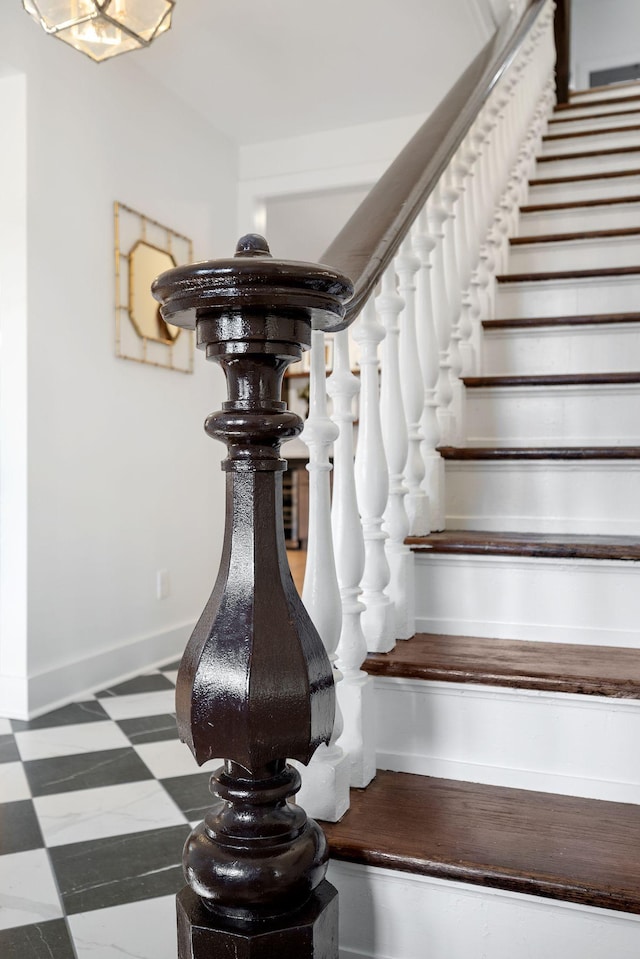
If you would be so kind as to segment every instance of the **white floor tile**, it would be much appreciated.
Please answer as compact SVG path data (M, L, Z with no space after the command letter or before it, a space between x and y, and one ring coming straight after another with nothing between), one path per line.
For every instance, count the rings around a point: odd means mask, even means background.
M185 818L160 784L154 780L137 782L40 797L33 801L47 846L54 846L111 836L121 835L185 823Z
M54 727L15 733L15 737L21 757L23 761L76 754L130 746L129 740L114 722L106 721Z
M176 933L175 900L173 895L74 915L68 919L76 949L78 959L121 959L125 956L135 959L175 959L177 948Z
M175 685L177 680L178 670L173 670L175 671L164 672L164 675Z
M156 778L161 779L192 774L197 774L208 771L213 772L221 762L217 760L208 762L202 767L198 766L189 749L186 745L178 740L171 740L133 746L135 750Z
M4 735L12 733L12 727L10 722L8 719L0 718L0 735Z
M61 917L63 914L56 889L56 885L45 849L41 849L14 854L0 856L0 930Z
M0 764L0 802L12 802L30 798L31 794L22 764L18 762Z
M101 698L99 702L111 718L115 720L160 714L175 713L175 691L171 689L154 692Z

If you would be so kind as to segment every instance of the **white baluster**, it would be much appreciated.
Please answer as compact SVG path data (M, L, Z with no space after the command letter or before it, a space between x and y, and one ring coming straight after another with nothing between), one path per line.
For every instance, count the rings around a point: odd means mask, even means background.
M395 607L395 638L407 639L415 634L415 606L414 602L415 582L413 555L404 542L411 528L406 508L407 488L402 481L408 455L408 439L400 376L399 345L399 317L406 303L396 290L396 277L393 268L389 266L383 275L381 292L374 302L386 332L382 347L382 364L380 402L382 432L389 473L389 495L384 517L384 527L389 537L385 545L390 570L389 595Z
M436 239L428 233L427 211L425 206L414 225L412 233L413 246L421 264L416 280L416 326L417 346L423 378L424 394L424 406L421 420L423 436L423 461L425 465L424 488L429 501L432 531L444 529L444 462L437 450L439 438L436 391L439 373L439 354L433 314L431 287L431 266L430 257L436 246Z
M322 640L333 668L335 684L337 688L342 677L335 664L342 623L342 607L335 566L331 525L330 480L331 463L329 455L332 444L338 436L338 430L327 414L325 355L325 337L323 331L313 331L310 378L310 412L301 437L309 449L309 530L307 559L302 597L305 606ZM320 744L307 768L301 768L303 782L298 800L312 816L330 821L338 821L349 807L350 761L337 743L343 731L342 717L338 701L333 733L329 745Z
M395 644L395 617L393 604L385 591L389 583L390 573L384 546L387 537L382 528L382 518L388 498L388 473L380 422L378 371L378 346L384 338L384 330L376 318L374 303L370 299L353 328L353 338L360 345L361 388L360 417L355 465L356 487L361 514L365 547L365 569L362 581L362 600L366 608L360 619L369 652L388 652Z
M447 214L440 201L439 189L437 186L427 205L427 214L430 233L436 241L433 257L432 282L434 323L438 342L439 356L439 372L437 388L437 412L440 431L439 446L451 445L452 419L450 406L453 394L451 387L449 345L450 340L449 313L444 270L443 240L444 236L443 227Z
M376 751L373 679L360 668L367 655L366 641L361 626L361 614L366 607L358 600L361 592L359 585L364 569L364 544L355 488L353 428L354 419L353 402L360 389L359 379L350 370L348 330L335 334L333 372L326 385L333 402L333 419L340 431L334 446L334 479L331 517L337 576L342 604L342 624L337 654L337 665L343 677L336 690L344 721L344 732L337 743L349 757L351 765L351 786L364 788L376 774Z
M400 380L403 404L407 423L409 447L405 471L405 480L408 491L406 506L409 519L411 535L418 536L426 535L430 529L429 502L423 487L425 470L422 454L423 433L420 423L424 407L424 385L417 343L416 328L416 279L420 266L420 260L413 251L411 237L407 236L395 260L395 268L398 278L398 291L404 302L405 306L400 319L399 362L402 373Z

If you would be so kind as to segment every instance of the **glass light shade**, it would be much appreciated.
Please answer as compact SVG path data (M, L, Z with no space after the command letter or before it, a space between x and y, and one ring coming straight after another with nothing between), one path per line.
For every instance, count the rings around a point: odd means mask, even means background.
M66 42L95 61L99 62L128 51L149 45L158 35L169 29L175 0L23 0L24 10L38 22L45 31Z

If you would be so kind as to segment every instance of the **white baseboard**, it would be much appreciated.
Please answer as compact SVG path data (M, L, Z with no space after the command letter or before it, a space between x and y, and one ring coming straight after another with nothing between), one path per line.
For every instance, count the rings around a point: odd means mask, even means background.
M193 621L169 628L162 632L139 638L52 668L25 678L0 676L0 716L19 719L30 719L107 686L139 674L142 670L151 669L181 654L194 627Z

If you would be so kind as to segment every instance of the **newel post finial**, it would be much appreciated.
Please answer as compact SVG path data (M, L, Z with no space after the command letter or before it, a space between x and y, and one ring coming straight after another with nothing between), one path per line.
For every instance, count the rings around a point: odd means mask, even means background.
M287 802L300 789L299 775L286 759L308 762L318 745L329 741L334 720L335 698L331 668L321 641L295 590L287 565L282 517L282 474L287 462L280 458L280 443L301 433L302 421L280 400L284 372L310 344L311 328L338 329L353 288L346 278L320 265L274 260L263 237L243 236L232 259L211 261L170 270L154 281L153 292L167 321L196 332L198 346L225 370L229 400L205 421L206 433L226 443L228 455L221 465L227 476L226 525L221 565L215 587L184 654L177 681L178 730L199 764L217 757L224 764L213 774L211 788L218 800L186 842L183 860L188 885L178 896L179 959L209 959L220 954L256 959L274 954L284 959L337 959L337 893L326 881L327 847L322 829L297 806Z

